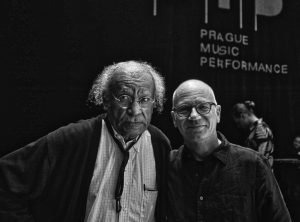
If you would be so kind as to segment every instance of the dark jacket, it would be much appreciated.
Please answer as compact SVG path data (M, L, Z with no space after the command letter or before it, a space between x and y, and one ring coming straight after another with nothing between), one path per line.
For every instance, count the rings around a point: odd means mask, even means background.
M78 222L84 220L88 190L93 173L101 133L102 117L100 116L94 118L73 123L60 128L14 152L5 156L0 159L0 221L33 222L33 221L50 222ZM155 216L157 221L164 221L165 215L166 173L168 153L170 149L169 139L158 129L150 124L148 130L151 135L155 158L158 189L158 197L156 207Z

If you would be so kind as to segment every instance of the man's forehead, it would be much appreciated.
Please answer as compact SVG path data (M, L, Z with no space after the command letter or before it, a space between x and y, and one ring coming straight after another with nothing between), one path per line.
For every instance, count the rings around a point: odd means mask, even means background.
M149 82L153 83L153 81L152 77L150 73L143 70L133 70L129 72L129 71L122 70L115 72L112 77L112 81L116 83L120 83L125 82L123 83L130 82L136 82L134 81L143 82Z
M154 83L151 74L144 71L137 71L131 72L119 71L115 72L111 80L111 86L114 90L118 90L126 88L133 88L131 87L137 88L141 88L139 89L154 91Z
M187 82L187 83L182 85L178 87L174 94L173 101L174 105L175 105L180 102L189 102L200 101L211 102L215 102L215 98L213 92L210 87L204 84L194 84L191 82Z

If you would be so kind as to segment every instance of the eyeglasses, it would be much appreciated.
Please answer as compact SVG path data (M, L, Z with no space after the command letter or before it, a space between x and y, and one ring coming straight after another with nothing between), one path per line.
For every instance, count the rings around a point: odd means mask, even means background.
M193 107L195 107L196 110L198 114L203 115L205 115L209 113L213 104L214 105L216 106L216 104L212 102L202 102L192 106L184 105L177 108L173 108L173 111L179 116L177 117L184 118L188 118L190 115Z
M127 108L131 106L133 104L134 100L131 96L127 95L124 94L117 97L116 96L112 94L114 98L117 102L122 108ZM137 102L141 108L147 108L156 101L153 98L149 97L141 97L137 99Z

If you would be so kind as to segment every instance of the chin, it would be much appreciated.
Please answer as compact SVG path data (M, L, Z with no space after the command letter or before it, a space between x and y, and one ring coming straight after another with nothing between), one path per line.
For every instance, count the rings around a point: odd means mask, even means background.
M133 139L144 132L147 129L144 127L138 127L134 128L130 127L126 127L125 129L124 127L124 131L125 137L131 138Z
M197 141L203 140L209 137L209 135L207 133L203 132L197 132L194 134L190 134L190 139L196 142Z

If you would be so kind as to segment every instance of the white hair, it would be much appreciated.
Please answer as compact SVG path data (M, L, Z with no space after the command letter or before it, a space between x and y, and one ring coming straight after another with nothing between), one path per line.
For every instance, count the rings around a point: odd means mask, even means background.
M119 62L106 67L103 70L96 78L89 93L88 101L93 104L101 107L103 103L103 94L105 91L109 91L110 82L114 74L121 70L125 70L126 67L134 65L138 67L138 68L146 73L150 73L153 79L155 90L154 94L155 104L155 109L160 113L163 109L163 104L165 101L165 84L164 79L158 71L152 66L148 63L143 61L138 61L130 60L132 61Z

